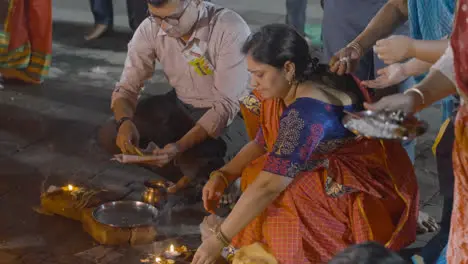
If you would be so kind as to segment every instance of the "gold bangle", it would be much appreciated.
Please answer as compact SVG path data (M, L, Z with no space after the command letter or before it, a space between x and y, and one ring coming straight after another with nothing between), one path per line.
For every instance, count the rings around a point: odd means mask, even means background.
M405 95L411 92L413 92L419 95L422 101L423 106L425 103L425 97L423 93L418 89L414 87L409 89L404 92Z
M224 174L224 173L218 170L217 171L213 171L210 175L209 178L221 177L226 185L227 188L229 186L229 182L225 175Z

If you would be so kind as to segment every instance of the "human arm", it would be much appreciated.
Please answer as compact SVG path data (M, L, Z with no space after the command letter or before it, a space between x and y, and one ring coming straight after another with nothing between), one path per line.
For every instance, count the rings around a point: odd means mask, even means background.
M394 30L408 19L408 13L407 0L389 0L379 11L369 23L367 27L352 41L345 47L336 53L331 59L329 63L331 72L334 72L340 75L344 74L348 74L355 70L361 58L377 41L390 35Z
M428 72L432 64L416 59L412 59L404 63L395 63L378 70L377 73L377 78L373 80L362 81L362 85L371 88L386 88L400 83L412 76L417 76Z
M449 46L444 54L431 69L428 75L420 83L413 87L416 91L411 91L404 94L397 94L382 98L380 101L374 104L366 104L366 107L371 110L378 111L386 109L393 110L402 110L411 113L419 111L448 96L457 93L456 86L453 59L453 52L451 46Z
M388 38L377 41L374 51L377 55L384 63L389 64L400 62L407 59L414 58L431 63L435 63L444 53L449 43L449 39L433 40L417 40L406 36L398 35L396 36L392 36Z
M114 113L115 120L119 120L123 117L133 117L139 94L145 81L151 77L154 71L154 66L157 56L151 40L151 21L144 21L136 31L128 45L128 51L121 77L112 95L111 107Z
M223 173L230 183L231 183L241 176L243 170L254 160L265 154L266 152L264 145L260 145L257 140L253 140L246 144L234 158L224 166L218 170Z
M144 81L152 76L154 69L154 64L157 58L155 51L152 46L151 35L151 21L145 21L137 30L128 45L128 51L123 71L119 82L117 83L112 95L111 108L114 113L114 117L117 122L125 118L129 118L121 123L117 135L116 143L123 153L135 154L135 146L138 146L139 138L138 130L132 120L136 106L139 94L143 85Z

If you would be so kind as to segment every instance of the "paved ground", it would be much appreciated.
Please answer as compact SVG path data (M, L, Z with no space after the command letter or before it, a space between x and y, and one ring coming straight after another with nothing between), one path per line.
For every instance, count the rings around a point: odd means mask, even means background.
M79 223L61 218L41 215L34 211L33 207L38 205L41 188L53 184L61 186L68 183L92 185L114 191L129 199L138 198L144 180L154 176L145 170L131 166L121 166L113 162L96 146L95 135L97 129L110 115L109 100L113 85L119 76L125 56L126 43L129 37L123 0L118 1L115 8L117 32L100 41L90 44L83 43L82 36L92 21L87 1L54 0L54 57L49 79L42 86L7 85L0 93L0 212L0 263L25 264L48 263L138 263L139 253L152 249L147 247L127 248L107 248L98 246L89 236L82 231ZM430 149L439 121L440 113L435 107L423 112L423 117L431 123L431 131L419 140L416 168L421 188L421 203L425 210L439 218L441 201L438 192L435 164ZM239 12L253 28L267 23L284 21L284 0L238 1L219 0L218 2ZM203 215L196 208L173 214L172 225L166 225L162 230L167 235L195 241L199 221ZM166 91L168 88L160 71L156 71L148 90ZM321 11L317 1L310 1L308 13L310 23L320 22ZM423 244L430 236L420 236L415 246ZM90 254L76 254L93 248Z

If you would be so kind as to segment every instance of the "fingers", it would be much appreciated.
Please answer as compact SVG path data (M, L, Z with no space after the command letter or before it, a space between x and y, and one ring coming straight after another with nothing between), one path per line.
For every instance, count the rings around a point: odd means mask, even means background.
M364 103L364 107L369 110L374 111L379 111L383 110L387 108L387 103L385 99L386 98L384 98L379 101L375 103L369 104L371 103Z
M386 83L386 79L382 77L379 77L374 80L363 81L362 84L363 85L369 88L379 89L388 87L389 86L387 82Z
M336 55L332 57L329 63L330 71L331 72L336 73L338 71L339 63L339 57Z

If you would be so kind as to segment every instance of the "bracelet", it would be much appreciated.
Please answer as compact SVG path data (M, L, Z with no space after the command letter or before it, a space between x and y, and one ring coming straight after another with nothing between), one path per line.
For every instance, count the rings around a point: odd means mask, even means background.
M404 92L405 95L411 92L413 92L417 94L418 94L422 101L423 106L425 103L425 97L423 93L418 89L414 87L409 89Z
M221 226L220 225L216 234L216 238L222 243L224 247L226 247L230 245L230 242L226 237L221 230Z
M122 118L116 121L116 129L118 132L122 124L126 121L132 121L132 118L128 117L122 117Z
M346 46L352 48L357 51L359 57L362 57L364 53L364 51L362 47L359 43L355 42L351 42Z
M229 186L229 182L225 175L224 174L224 173L218 170L214 171L210 174L209 178L221 177L226 185L227 188Z

